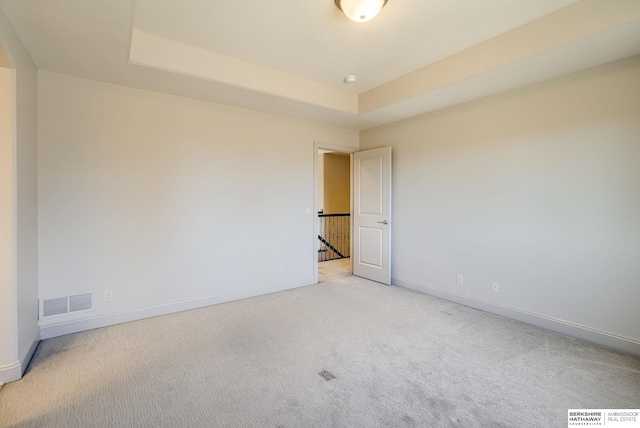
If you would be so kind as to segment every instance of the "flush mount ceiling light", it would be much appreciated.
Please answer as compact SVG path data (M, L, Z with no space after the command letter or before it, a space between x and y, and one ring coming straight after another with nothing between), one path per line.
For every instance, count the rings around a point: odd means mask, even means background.
M386 4L388 0L335 0L336 6L350 19L357 22L365 22L374 18Z

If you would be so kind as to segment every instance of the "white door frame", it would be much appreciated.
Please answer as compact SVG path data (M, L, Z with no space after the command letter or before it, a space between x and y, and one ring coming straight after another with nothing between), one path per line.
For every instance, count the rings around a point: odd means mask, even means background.
M329 150L335 152L350 153L350 214L353 213L353 153L359 151L359 148L329 144L320 142L314 142L313 163L313 208L312 212L313 218L313 237L312 241L313 247L313 275L314 283L318 283L318 196L318 150ZM353 220L352 215L350 215L350 254L353 254ZM353 273L352 259L350 259L350 269Z

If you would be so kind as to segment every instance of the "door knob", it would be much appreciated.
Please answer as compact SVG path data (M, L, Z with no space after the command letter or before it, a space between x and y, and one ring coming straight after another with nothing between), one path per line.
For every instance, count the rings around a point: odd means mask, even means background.
M378 221L379 224L386 224L384 225L391 223L386 220L382 220L384 221Z

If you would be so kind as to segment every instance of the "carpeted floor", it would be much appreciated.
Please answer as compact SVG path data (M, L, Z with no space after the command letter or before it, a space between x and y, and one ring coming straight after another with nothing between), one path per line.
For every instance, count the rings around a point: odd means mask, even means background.
M347 275L328 282L264 296L50 339L41 343L24 379L5 385L0 392L0 427L567 427L567 408L640 408L640 358L397 287L389 287Z

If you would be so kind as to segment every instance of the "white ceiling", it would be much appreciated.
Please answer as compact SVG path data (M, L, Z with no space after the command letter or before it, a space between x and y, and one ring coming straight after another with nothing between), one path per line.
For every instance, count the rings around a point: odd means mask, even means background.
M358 129L378 125L640 53L640 1L631 0L391 0L376 18L364 24L348 21L331 0L238 0L232 1L210 0L0 0L0 7L40 69L328 123ZM348 85L342 79L349 74L358 75L358 82Z
M333 0L226 1L196 0L183 1L171 0L137 0L134 24L137 29L182 43L268 67L351 92L359 93L384 83L557 10L577 0L391 0L378 17L367 23L354 23L345 18L335 5ZM343 82L343 77L353 73L359 78L356 84L347 86Z

